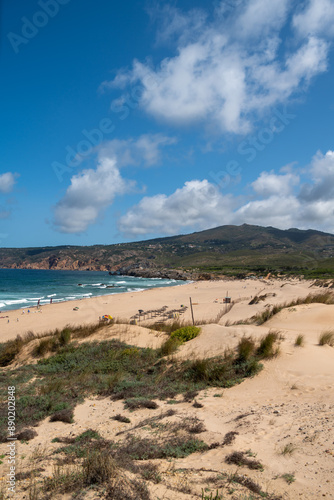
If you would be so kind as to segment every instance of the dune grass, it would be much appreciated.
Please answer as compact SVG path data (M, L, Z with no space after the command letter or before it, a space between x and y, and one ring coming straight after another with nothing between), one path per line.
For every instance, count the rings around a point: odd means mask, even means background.
M305 343L304 335L300 334L296 337L295 344L295 346L298 347L303 347Z
M319 303L330 305L334 305L334 293L330 291L325 291L314 294L310 294L304 298L298 298L294 300L280 304L275 305L270 308L266 309L250 318L250 322L261 325L270 319L275 315L279 313L282 309L289 308L304 304Z
M334 331L332 330L327 330L323 332L322 332L319 337L319 345L321 346L328 345L332 347L334 346Z

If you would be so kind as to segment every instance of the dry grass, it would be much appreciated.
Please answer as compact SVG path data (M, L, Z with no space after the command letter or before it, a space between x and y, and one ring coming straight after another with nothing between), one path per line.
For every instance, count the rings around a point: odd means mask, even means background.
M237 452L237 451L232 453L225 458L225 462L229 464L234 464L238 466L245 466L249 468L249 469L258 470L263 470L263 466L260 461L250 459L245 457L246 453L244 452Z
M65 409L57 412L50 417L50 422L60 421L66 423L73 423L73 410L71 409Z
M260 325L264 323L283 309L293 307L304 304L319 303L330 305L334 304L334 292L329 291L314 294L310 294L304 298L298 298L287 303L287 302L282 304L274 305L271 309L267 309L262 312L257 314L252 317L250 321L258 325Z

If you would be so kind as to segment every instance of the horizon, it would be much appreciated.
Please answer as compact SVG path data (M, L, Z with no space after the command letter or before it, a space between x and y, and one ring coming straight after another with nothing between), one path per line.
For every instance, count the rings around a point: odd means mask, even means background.
M112 245L190 234L226 225L254 225L284 229L315 230L333 234L334 192L334 95L334 0L307 0L292 5L286 0L238 0L232 1L176 0L172 3L145 1L132 2L130 10L126 5L112 5L105 0L98 6L84 0L79 5L73 0L18 1L1 3L2 41L0 47L4 70L1 84L2 134L4 144L0 164L0 248Z

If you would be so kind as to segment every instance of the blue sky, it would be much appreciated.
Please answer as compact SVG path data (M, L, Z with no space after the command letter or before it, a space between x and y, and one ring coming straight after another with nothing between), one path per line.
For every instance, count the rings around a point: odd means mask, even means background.
M313 228L334 233L334 0L235 0L155 2L151 1L111 2L104 0L3 0L1 16L1 68L0 247L106 244L195 231L226 224L254 224L284 228Z

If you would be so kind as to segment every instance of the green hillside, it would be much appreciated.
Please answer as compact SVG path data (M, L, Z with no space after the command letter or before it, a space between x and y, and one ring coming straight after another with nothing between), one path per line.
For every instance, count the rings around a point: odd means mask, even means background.
M0 267L5 268L67 269L119 271L123 274L134 272L140 275L141 270L174 269L187 270L191 272L207 272L223 274L278 272L303 274L309 277L332 277L334 269L334 235L314 230L301 230L297 229L281 230L271 227L263 227L244 224L240 226L223 226L190 234L122 244L85 246L84 247L68 246L14 249L0 248Z

